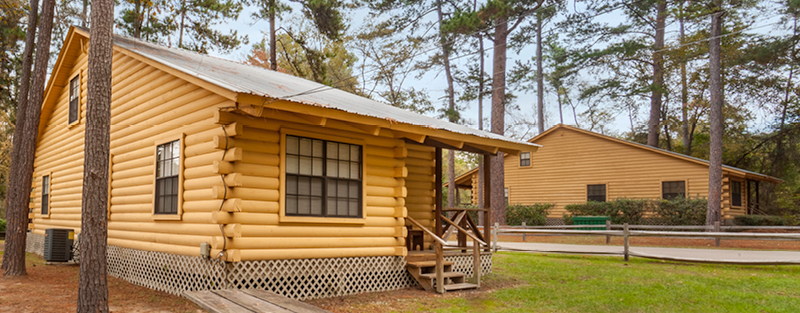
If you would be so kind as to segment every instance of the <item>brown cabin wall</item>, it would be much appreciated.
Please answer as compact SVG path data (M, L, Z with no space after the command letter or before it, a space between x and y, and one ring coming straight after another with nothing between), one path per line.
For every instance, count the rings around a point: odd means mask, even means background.
M510 204L555 203L555 208L549 213L549 217L562 217L565 212L564 207L568 204L586 202L586 184L607 184L607 199L623 198L635 198L656 199L661 198L661 181L685 180L689 197L706 196L708 187L708 167L692 163L566 129L562 129L542 138L536 143L544 146L532 155L532 165L528 167L520 167L518 157L510 156L505 159L505 186L509 188L509 200Z

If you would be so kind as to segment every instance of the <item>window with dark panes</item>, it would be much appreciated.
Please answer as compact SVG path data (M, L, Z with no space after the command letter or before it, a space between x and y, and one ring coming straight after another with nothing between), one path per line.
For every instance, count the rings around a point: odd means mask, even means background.
M49 214L49 203L50 183L50 179L49 175L47 176L43 176L42 183L41 215L42 214L44 215Z
M671 200L679 197L686 198L685 181L666 181L662 183L662 198L667 200Z
M71 124L78 120L79 115L80 95L80 74L70 81L69 108L69 117L68 123Z
M739 181L732 181L731 184L731 202L732 206L742 206L742 183Z
M587 201L606 202L606 184L597 184L595 185L587 185Z
M286 135L286 198L285 211L286 215L299 216L345 217L362 217L362 153L362 146L330 141Z
M520 154L520 166L529 166L531 165L531 161L530 156L531 156L530 152L523 152L521 153Z
M178 214L178 197L180 164L180 140L171 142L160 145L157 148L156 181L155 214Z

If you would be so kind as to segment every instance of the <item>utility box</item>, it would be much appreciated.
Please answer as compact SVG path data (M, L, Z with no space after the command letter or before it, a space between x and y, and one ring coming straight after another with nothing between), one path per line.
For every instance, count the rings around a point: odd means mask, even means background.
M44 260L50 262L66 262L72 259L73 253L72 249L74 237L74 230L70 229L55 229L51 228L45 230Z
M578 228L578 230L606 230L605 226L607 220L610 220L610 217L606 216L576 216L572 218L575 225L602 225L602 227L594 227Z

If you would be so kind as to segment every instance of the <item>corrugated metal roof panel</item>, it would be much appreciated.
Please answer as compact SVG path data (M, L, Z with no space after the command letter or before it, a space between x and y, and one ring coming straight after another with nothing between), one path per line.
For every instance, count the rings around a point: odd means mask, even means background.
M175 48L166 47L121 36L115 36L115 45L128 50L185 73L234 92L272 98L278 98L293 102L339 110L355 114L391 120L397 122L509 142L535 147L541 147L539 145L479 130L408 111L311 81L283 73L211 56Z

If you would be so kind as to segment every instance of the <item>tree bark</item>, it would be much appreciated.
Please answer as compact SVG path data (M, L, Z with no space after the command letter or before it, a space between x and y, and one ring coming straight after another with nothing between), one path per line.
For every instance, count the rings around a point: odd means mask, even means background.
M275 11L275 5L274 1L271 1L269 10L270 38L270 69L277 70L277 48L276 39L275 18L276 20Z
M706 221L706 225L712 225L720 219L721 207L722 173L722 154L723 120L722 112L723 102L723 95L721 73L721 35L722 21L721 0L714 0L716 12L712 13L712 19L709 46L710 90L710 111L709 115L710 125L709 187L708 194L708 201Z
M537 13L536 31L537 41L536 52L537 80L537 118L538 134L542 134L545 130L544 103L544 80L543 76L542 53L542 17Z
M493 64L492 101L491 132L502 135L504 134L505 98L506 46L508 33L507 18L503 16L498 16L495 21L495 30ZM491 197L492 223L496 222L505 225L506 223L506 207L504 199L504 156L503 152L498 152L497 155L490 158L491 170L491 178L493 183L491 186Z
M141 33L143 17L142 6L142 0L134 0L134 11L136 12L136 16L133 25L134 23L134 35L133 33L134 38L140 39L141 37Z
M450 122L457 123L458 119L455 109L455 103L453 81L450 65L450 60L449 56L452 45L448 42L443 29L443 20L442 1L440 0L437 3L437 10L439 29L440 42L443 55L443 64L448 85L447 89L448 105L447 115ZM457 202L456 197L455 174L455 150L448 150L448 171L447 175L448 183L448 207L455 207Z
M15 182L8 185L6 214L7 218L6 241L2 268L5 275L14 276L26 275L25 262L25 256L26 236L33 171L33 164L35 153L35 145L38 135L39 122L46 78L53 21L55 0L44 0L42 10L39 21L34 70L28 93L28 102L22 106L22 111L17 118L17 125L14 135L11 166L9 176L9 182ZM32 42L33 38L27 38L25 43ZM25 95L19 95L20 99L24 99ZM22 84L27 83L24 76Z
M112 34L113 28L114 4L113 0L94 0L91 11L93 26L90 33L87 92L87 114L85 134L85 144L81 220L80 248L81 254L79 287L77 312L108 312L107 257L107 223L109 171L110 122L111 86L113 42Z
M478 104L479 108L478 113L478 124L479 130L483 130L483 103L484 81L485 64L484 57L484 45L482 36L478 34L479 48L479 79ZM486 207L484 200L484 189L484 162L489 161L482 155L479 156L478 173L479 177L478 182L478 206L482 209ZM486 215L482 213L480 216L481 222L480 220L481 225L488 225L488 221L486 221Z
M681 92L681 97L682 107L681 105L682 121L681 127L682 131L684 154L691 155L691 148L692 140L689 132L688 111L688 89L686 65L687 60L685 56L680 61ZM679 21L679 42L682 46L685 41L685 32L683 4L682 2L680 9L678 21Z
M663 93L663 52L665 31L666 13L667 6L665 0L660 0L656 6L656 13L657 15L655 27L655 38L653 58L653 89L651 99L650 116L648 126L648 146L658 147L659 143L659 127L662 114L661 110Z

